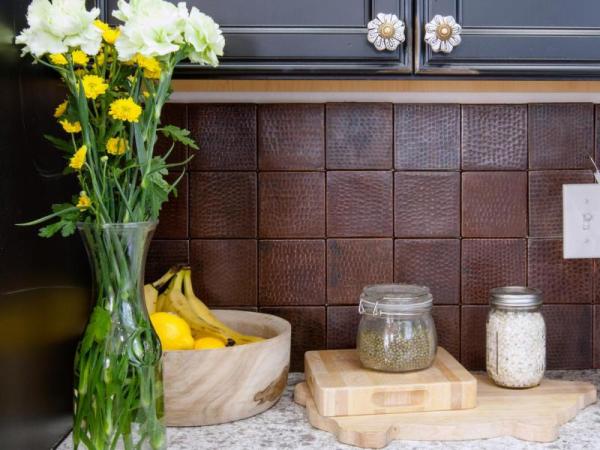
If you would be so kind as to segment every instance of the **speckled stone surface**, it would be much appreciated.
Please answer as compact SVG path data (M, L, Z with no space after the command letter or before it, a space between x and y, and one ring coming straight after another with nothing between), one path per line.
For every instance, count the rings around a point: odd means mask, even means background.
M292 373L288 380L288 386L281 400L271 409L255 417L227 424L193 428L168 428L168 450L196 450L200 449L221 450L238 450L269 449L275 450L292 449L305 449L344 450L357 448L338 443L333 435L313 428L308 422L303 408L293 402L293 387L304 378L302 373ZM394 441L385 448L390 450L435 449L464 450L474 449L491 450L520 449L540 449L591 450L600 448L600 405L596 403L581 411L576 418L561 428L559 439L552 443L546 444L529 443L512 438L499 438L471 441ZM552 371L547 373L547 377L558 379L589 381L600 387L600 370L588 370L584 371ZM72 450L72 445L70 435L57 449L62 450Z

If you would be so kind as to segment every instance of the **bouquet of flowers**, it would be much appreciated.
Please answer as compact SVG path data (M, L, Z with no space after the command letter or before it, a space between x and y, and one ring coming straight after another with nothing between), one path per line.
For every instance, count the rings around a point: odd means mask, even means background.
M95 277L96 303L76 355L75 370L73 438L75 446L83 445L89 449L138 448L166 449L166 436L163 421L163 398L160 343L149 321L143 298L143 276L146 250L162 205L175 191L187 162L168 163L170 150L162 154L155 154L157 132L192 149L197 148L188 131L161 122L161 111L170 94L171 79L175 66L184 59L202 65L217 66L224 47L224 39L218 25L195 7L188 9L185 3L174 4L163 0L119 0L117 9L111 14L120 24L113 27L99 20L99 8L87 9L84 0L32 0L27 13L28 26L15 40L23 46L23 55L31 54L35 62L50 67L58 73L66 88L66 99L55 109L54 116L64 131L61 137L46 136L65 156L66 173L76 175L81 191L69 202L53 205L51 214L23 225L44 224L40 236L49 237L57 233L67 236L79 228L83 236ZM183 167L178 179L167 178L169 170L178 166Z
M120 0L113 16L124 24L114 28L99 20L99 8L86 9L84 0L33 0L29 7L27 17L29 26L16 39L16 44L23 44L23 54L31 53L35 61L57 70L67 89L67 97L54 112L67 137L47 137L59 150L63 151L68 162L67 171L75 174L82 190L72 202L54 205L52 214L32 223L39 223L56 218L56 222L41 228L41 236L48 237L60 231L65 236L74 233L76 222L116 223L139 222L157 219L161 206L175 190L178 180L170 184L165 178L170 168L187 162L167 164L168 153L156 156L154 149L158 132L191 148L196 147L188 132L172 125L160 125L161 110L170 95L171 78L176 64L186 58L195 63L216 66L224 47L224 39L218 26L212 19L194 7L189 12L184 2L175 5L163 0Z

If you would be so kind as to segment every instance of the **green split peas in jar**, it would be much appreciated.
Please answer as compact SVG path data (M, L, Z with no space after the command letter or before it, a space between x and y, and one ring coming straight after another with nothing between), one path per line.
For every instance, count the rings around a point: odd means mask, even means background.
M427 287L422 286L394 284L374 285L365 287L360 297L359 310L361 317L357 335L357 351L361 362L364 367L375 370L389 372L403 372L421 370L430 367L434 360L437 348L437 336L434 322L431 315L432 295Z

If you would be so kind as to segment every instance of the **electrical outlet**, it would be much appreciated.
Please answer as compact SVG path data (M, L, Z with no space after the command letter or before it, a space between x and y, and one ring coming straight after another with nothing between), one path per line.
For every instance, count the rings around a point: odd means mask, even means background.
M573 185L563 185L563 255L564 259L587 258L600 258L600 184L575 184Z

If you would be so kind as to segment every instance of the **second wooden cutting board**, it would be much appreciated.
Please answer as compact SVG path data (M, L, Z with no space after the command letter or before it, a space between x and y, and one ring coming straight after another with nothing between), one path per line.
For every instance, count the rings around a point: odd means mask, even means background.
M432 366L424 371L401 373L386 373L365 369L361 364L355 350L338 350L310 351L305 354L305 372L306 380L319 413L323 416L344 416L463 409L474 408L476 404L477 390L477 381L459 362L443 348L438 347L436 358Z

